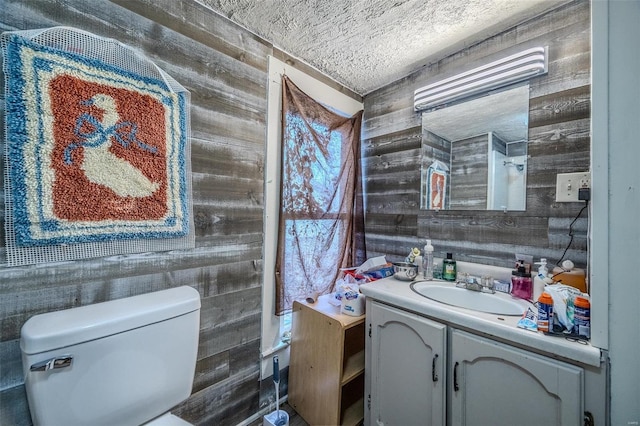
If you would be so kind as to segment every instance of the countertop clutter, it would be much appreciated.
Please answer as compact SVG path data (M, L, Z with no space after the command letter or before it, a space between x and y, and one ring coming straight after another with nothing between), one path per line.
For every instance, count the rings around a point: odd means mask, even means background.
M552 336L516 327L521 316L491 314L441 303L418 294L411 289L411 283L388 277L360 286L360 291L367 296L384 303L402 308L455 327L465 329L472 332L488 336L494 339L548 356L586 365L599 367L601 358L600 349L592 346L586 341L579 341L571 340L561 336ZM439 286L446 282L438 281ZM454 282L448 285L455 286Z

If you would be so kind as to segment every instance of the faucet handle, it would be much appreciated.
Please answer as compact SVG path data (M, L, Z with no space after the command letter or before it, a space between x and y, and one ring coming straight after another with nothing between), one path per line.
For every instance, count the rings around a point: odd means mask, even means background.
M488 275L486 275L481 277L481 281L482 291L491 293L495 293L495 285L493 277Z
M469 274L466 272L458 272L456 278L456 286L459 287L466 288L467 285L469 281Z

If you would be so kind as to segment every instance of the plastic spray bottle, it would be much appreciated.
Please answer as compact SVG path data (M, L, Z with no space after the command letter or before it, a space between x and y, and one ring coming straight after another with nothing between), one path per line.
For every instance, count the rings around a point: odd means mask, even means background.
M433 256L434 248L431 244L431 240L427 240L427 244L424 246L423 259L423 278L427 280L433 280L434 264Z

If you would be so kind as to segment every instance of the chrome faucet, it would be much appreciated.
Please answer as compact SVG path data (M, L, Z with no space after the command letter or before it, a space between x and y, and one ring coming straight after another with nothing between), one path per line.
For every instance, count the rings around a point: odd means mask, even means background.
M467 273L460 273L457 275L456 286L458 287L467 289L473 291L489 293L494 294L495 292L494 279L490 276L483 276L480 278L472 276Z

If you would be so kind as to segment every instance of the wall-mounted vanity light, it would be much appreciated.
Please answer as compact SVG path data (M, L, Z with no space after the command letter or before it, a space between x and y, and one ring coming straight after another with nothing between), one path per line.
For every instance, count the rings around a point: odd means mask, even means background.
M428 85L418 89L414 92L414 111L420 111L433 108L481 93L547 73L547 47L535 47L523 51L456 75Z

